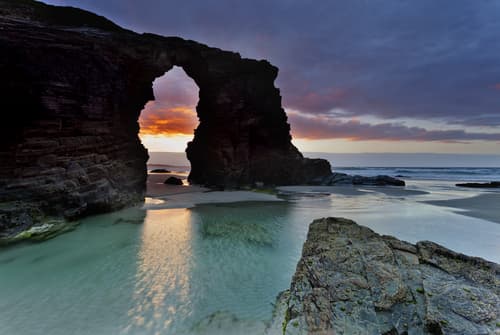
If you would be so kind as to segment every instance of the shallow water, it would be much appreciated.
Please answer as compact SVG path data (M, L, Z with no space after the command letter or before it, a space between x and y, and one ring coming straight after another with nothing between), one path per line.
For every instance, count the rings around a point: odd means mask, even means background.
M448 191L445 185L427 194L405 195L388 195L367 188L362 195L338 195L290 198L285 202L255 202L205 205L187 209L148 209L132 208L116 213L88 218L74 231L42 243L18 245L0 251L0 334L30 335L35 334L174 334L237 333L254 334L262 331L271 314L275 295L288 287L312 219L327 216L344 216L370 227L380 233L393 235L411 242L428 239L464 253L500 262L500 224L455 214L447 209L418 202L424 200L460 196L462 191ZM420 185L410 185L409 188L418 189Z
M444 180L458 182L485 182L494 181L500 179L500 168L496 167L336 167L335 171L354 175L358 174L366 176L387 175L394 176L400 176L404 179L443 181Z

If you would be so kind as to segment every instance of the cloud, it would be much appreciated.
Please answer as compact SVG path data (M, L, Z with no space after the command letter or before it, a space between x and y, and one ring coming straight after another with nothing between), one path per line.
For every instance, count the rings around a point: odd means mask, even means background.
M500 1L455 0L446 5L434 0L409 1L405 0L352 0L318 1L260 0L235 2L231 0L203 1L144 0L140 2L129 0L48 0L53 3L81 6L107 16L122 25L137 31L148 31L170 36L177 35L229 50L235 50L247 57L268 59L281 69L276 84L280 88L285 107L313 116L330 115L332 109L342 109L343 115L352 117L371 116L390 121L397 118L428 120L461 127L464 133L468 125L500 127L500 97L497 84L500 77Z
M198 124L197 114L195 109L198 99L198 93L199 89L192 79L187 76L182 69L175 67L164 75L156 79L154 85L154 90L155 100L147 103L142 112L139 120L140 126L140 133L143 135L164 135L168 136L183 135L192 135Z
M349 95L346 89L334 87L328 87L318 91L313 91L310 89L305 88L305 90L299 94L292 95L287 98L287 106L291 106L295 110L307 111L309 113L328 113L333 109L340 108Z
M297 138L318 140L316 139L346 139L354 141L380 140L391 141L398 141L402 140L413 141L429 141L452 142L460 142L477 140L490 141L500 141L500 133L490 133L468 132L460 129L454 130L430 130L420 127L412 127L399 123L381 123L377 124L363 123L358 120L353 119L349 120L340 120L322 116L305 116L298 113L288 112L293 136Z
M198 94L199 88L191 78L187 76L183 70L179 67L175 67L154 81L154 89L155 101L161 102L163 107L173 107L177 106L184 107L186 106L194 108L198 101Z
M140 132L144 135L165 135L169 136L180 135L192 135L198 124L196 113L190 106L184 106L168 108L162 108L161 103L159 106L154 102L149 102L141 115L140 122Z

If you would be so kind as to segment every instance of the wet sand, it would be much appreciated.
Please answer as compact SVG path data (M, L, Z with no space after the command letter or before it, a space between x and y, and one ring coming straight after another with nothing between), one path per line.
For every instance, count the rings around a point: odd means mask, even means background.
M210 190L201 186L189 185L187 182L187 173L180 173L174 172L172 173L149 173L147 181L147 188L146 197L156 197L187 193L200 192L205 192ZM172 185L164 184L164 181L171 176L182 179L184 184L185 185Z
M402 187L380 186L346 185L344 186L283 186L276 188L279 192L287 194L287 193L310 194L320 193L335 194L350 196L365 195L365 194L375 192L382 193L389 196L398 196L398 197L428 194L428 192L416 190L412 190Z
M283 201L274 195L250 191L213 191L204 187L187 184L187 173L174 173L149 173L147 184L147 197L155 198L160 200L146 202L146 208L190 208L198 204L252 201ZM429 194L429 192L398 187L380 186L348 185L344 186L283 186L275 188L279 194L294 195L321 195L336 194L348 196L360 196L372 193L381 193L388 196L398 197L415 196ZM500 223L500 192L486 192L472 197L446 200L429 200L420 202L432 205L451 208L455 213L490 221ZM167 185L162 182L172 175L183 180L184 185Z
M456 208L455 213L499 223L500 223L500 193L494 192L484 193L468 198L444 200L422 201L425 203L443 207Z
M199 204L240 202L253 201L284 201L275 195L250 191L213 191L205 187L187 184L187 174L179 173L150 173L148 176L146 196L155 199L146 199L145 208L153 209L170 208L191 208ZM163 184L164 180L172 176L183 179L184 185L173 185Z

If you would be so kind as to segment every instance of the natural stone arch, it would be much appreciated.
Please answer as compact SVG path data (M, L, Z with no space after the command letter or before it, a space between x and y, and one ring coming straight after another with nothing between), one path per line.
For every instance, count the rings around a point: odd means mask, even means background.
M199 100L196 110L200 122L195 132L193 141L189 143L186 152L191 164L190 182L212 186L236 186L252 184L258 182L275 185L308 183L314 179L331 173L330 166L326 161L305 159L291 142L290 129L286 115L281 105L280 91L273 85L279 70L268 62L242 58L238 54L208 47L188 41L180 48L173 48L169 44L165 49L172 64L182 67L187 75L193 79L199 88Z
M176 65L182 67L200 88L197 112L200 122L192 142L188 145L187 156L192 166L190 182L212 186L235 187L261 182L268 184L302 184L317 181L331 173L329 162L305 159L291 143L290 129L278 89L273 86L279 70L268 62L241 58L239 54L209 47L192 41L149 34L140 35L121 28L106 19L78 9L50 6L28 0L16 2L0 0L2 10L0 14L0 79L0 90L5 96L0 102L2 113L12 113L10 122L3 122L0 127L1 138L0 147L0 203L16 202L18 206L0 206L0 228L26 226L46 215L70 218L111 210L142 200L145 192L147 152L138 138L138 117L146 102L153 99L152 82Z

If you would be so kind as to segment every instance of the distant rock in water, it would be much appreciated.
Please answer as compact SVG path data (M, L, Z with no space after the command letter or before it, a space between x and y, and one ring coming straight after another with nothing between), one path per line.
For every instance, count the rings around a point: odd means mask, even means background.
M455 185L461 187L478 188L500 188L500 181L491 181L493 182L481 183L459 183Z
M171 176L173 177L170 177L164 181L164 184L175 185L183 185L183 183L181 179Z
M319 179L313 180L319 185L326 185L330 186L337 185L362 185L381 186L385 186L389 185L394 186L405 186L405 182L399 179L385 175L369 176L350 175L343 173L333 173L326 177Z
M153 169L149 172L154 173L171 173L171 171L166 169L161 168L159 169Z
M500 322L500 266L482 259L465 256L428 241L411 244L389 236L382 236L350 220L339 218L316 219L310 226L306 242L289 290L279 294L273 319L268 334L401 334L497 334Z

